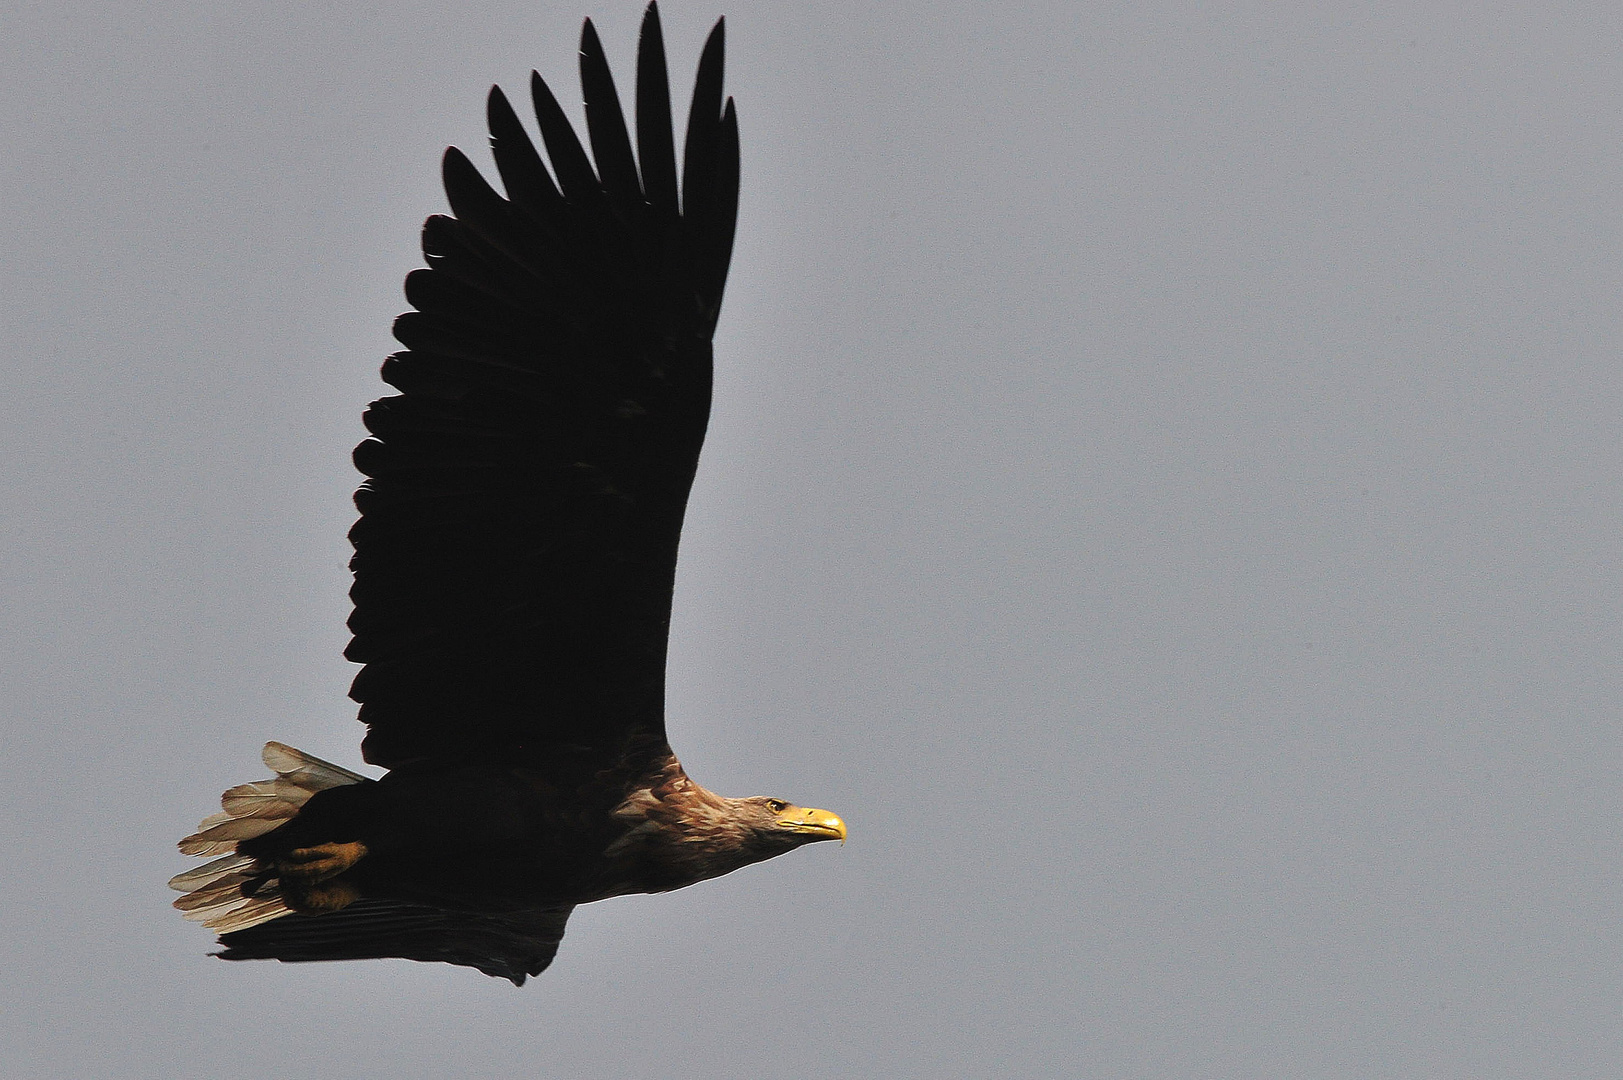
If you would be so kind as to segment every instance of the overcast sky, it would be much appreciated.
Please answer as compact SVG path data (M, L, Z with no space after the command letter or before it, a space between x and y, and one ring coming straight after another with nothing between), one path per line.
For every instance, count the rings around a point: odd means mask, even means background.
M686 83L713 17L728 14L727 90L738 100L744 159L738 243L717 339L717 404L685 532L672 645L671 740L696 779L728 794L774 794L842 813L851 843L819 846L669 896L620 898L578 910L554 968L521 990L469 970L397 961L305 966L208 960L209 934L170 911L165 879L189 865L172 847L229 785L263 776L257 748L272 737L351 766L360 762L343 647L350 462L425 214L444 210L437 160L451 142L484 164L483 94L541 69L577 118L576 35L591 14L628 94L640 3L18 3L4 13L0 409L0 1072L9 1077L888 1077L1611 1077L1623 1070L1622 371L1623 10L1614 4L749 3L726 11L674 0L663 10L674 84Z

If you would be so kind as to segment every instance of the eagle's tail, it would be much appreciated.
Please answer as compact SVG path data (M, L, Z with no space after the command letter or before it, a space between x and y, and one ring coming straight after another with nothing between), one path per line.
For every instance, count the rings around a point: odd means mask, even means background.
M265 745L262 760L277 775L272 779L243 784L224 792L221 812L204 819L197 831L179 842L181 853L196 856L224 856L171 878L170 887L185 894L173 903L187 919L199 922L221 934L246 929L289 914L292 910L284 901L274 872L258 859L237 852L237 842L266 834L291 820L312 795L323 789L365 782L367 778L274 741Z

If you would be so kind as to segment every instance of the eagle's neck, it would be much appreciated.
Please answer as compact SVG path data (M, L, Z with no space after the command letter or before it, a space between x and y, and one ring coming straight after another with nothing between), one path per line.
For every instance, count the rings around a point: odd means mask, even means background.
M744 822L741 810L744 801L717 795L689 778L674 755L669 756L614 809L613 816L625 824L625 831L604 853L633 886L627 892L662 892L720 876L778 853L761 844L754 828Z

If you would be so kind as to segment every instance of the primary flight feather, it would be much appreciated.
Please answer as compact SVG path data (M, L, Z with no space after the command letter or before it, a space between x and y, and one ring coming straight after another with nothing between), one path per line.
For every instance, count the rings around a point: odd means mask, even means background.
M367 479L356 493L350 659L363 665L350 691L367 726L363 757L390 771L376 782L273 742L264 757L277 778L233 788L181 851L224 857L174 878L181 910L219 932L225 959L322 960L397 957L465 965L521 983L550 964L573 905L617 895L675 889L820 840L846 837L838 816L772 799L718 797L688 778L665 740L665 661L679 534L710 411L713 335L731 253L739 183L737 114L722 94L723 24L718 21L701 54L679 175L658 9L648 5L638 49L634 142L594 27L585 22L579 56L590 156L544 81L532 74L531 92L547 164L499 87L487 103L500 195L458 149L447 150L442 170L452 215L429 217L422 235L428 266L410 273L395 336L406 347L383 364L383 379L401 392L371 404L354 462Z

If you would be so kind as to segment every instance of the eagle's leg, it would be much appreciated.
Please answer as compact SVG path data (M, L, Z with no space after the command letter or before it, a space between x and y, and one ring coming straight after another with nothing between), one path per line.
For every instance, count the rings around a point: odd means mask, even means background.
M355 866L368 852L367 846L358 841L329 843L294 849L276 859L277 873L284 899L293 910L311 914L340 910L359 898L360 892L352 882L340 879L341 875Z

